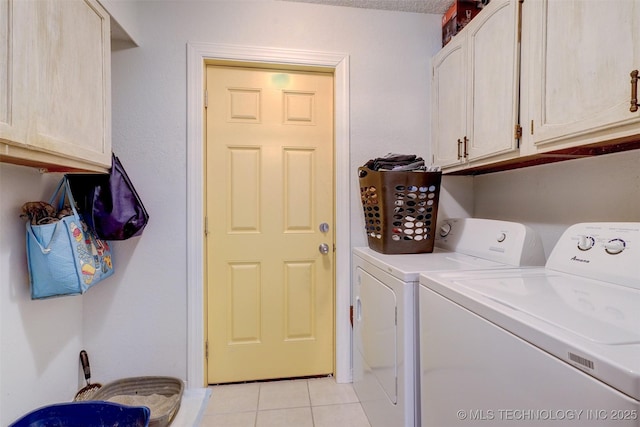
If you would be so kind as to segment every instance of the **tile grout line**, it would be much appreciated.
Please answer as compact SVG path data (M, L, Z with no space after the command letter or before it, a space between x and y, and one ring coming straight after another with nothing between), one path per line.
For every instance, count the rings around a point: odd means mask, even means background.
M307 389L309 400L309 404L311 416L312 427L315 427L315 423L313 407L313 403L311 399L310 384L309 380L306 381L307 385Z
M254 427L257 427L259 411L260 411L260 398L262 390L262 385L263 384L259 383L258 388L258 393L256 405L256 409L254 419Z
M261 414L263 415L267 412L272 411L289 410L308 407L310 411L311 419L311 426L315 427L319 425L316 421L316 413L315 409L324 408L326 409L322 413L332 406L341 405L349 405L353 404L357 405L362 409L361 403L357 397L355 401L326 401L321 397L317 404L314 404L311 395L311 380L305 378L304 383L306 386L308 402L302 406L297 407L273 408L260 409L260 399L266 390L262 387L269 383L259 383L257 390L257 402L254 410L242 411L235 411L232 413L250 412L254 414L253 423L249 424L255 427L260 425L258 418ZM318 383L321 391L325 389ZM326 391L322 391L321 395Z

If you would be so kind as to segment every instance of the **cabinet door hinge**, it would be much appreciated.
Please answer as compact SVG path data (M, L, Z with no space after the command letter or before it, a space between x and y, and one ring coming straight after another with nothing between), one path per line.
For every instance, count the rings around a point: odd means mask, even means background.
M514 128L514 138L517 139L521 139L522 137L522 127L518 124L516 124Z
M530 125L530 134L533 135L534 133L534 120L531 120Z
M204 107L205 109L208 108L208 92L209 91L205 90L204 97Z
M205 216L204 221L204 235L207 236L208 236L209 232L208 227L208 218L209 217Z
M207 340L205 343L205 359L208 360L209 354L209 343Z

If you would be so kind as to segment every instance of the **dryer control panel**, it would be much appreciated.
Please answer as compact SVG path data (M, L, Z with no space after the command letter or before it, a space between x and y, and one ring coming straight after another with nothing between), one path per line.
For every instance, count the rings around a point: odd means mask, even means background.
M581 223L570 226L561 237L550 254L546 267L550 269L640 289L640 223L629 222L627 223Z
M545 256L541 241L537 233L529 227L515 222L476 218L450 218L439 221L435 236L435 246L439 248L485 259L513 266L543 266L545 262Z

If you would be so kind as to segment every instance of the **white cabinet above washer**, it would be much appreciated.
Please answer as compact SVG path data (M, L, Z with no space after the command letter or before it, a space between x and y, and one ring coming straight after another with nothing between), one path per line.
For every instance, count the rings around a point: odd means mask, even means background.
M632 75L640 69L640 10L637 0L619 0L614 2L592 1L514 0L521 8L511 21L501 20L502 38L477 38L469 42L477 27L488 25L494 18L488 14L498 3L493 0L433 58L432 123L433 163L442 167L444 173L461 175L486 173L616 152L640 149L640 107L638 103L638 82ZM506 43L514 35L519 51L512 57ZM517 72L515 80L509 74L511 63ZM466 103L459 102L465 96Z
M522 104L523 148L529 153L538 153L631 137L640 138L640 111L631 111L630 105L631 71L640 69L640 8L637 0L599 1L580 1L576 2L538 0L526 2L523 6Z
M449 170L463 169L483 161L506 155L510 157L517 156L517 137L513 134L518 121L519 45L518 36L518 26L519 2L515 0L492 0L472 21L443 48L433 59L432 92L432 139L434 143L434 156L433 163Z
M96 0L38 0L32 1L0 0L0 45L1 64L0 81L7 90L0 91L0 161L43 168L49 171L71 171L76 170L107 171L111 163L111 130L110 17Z

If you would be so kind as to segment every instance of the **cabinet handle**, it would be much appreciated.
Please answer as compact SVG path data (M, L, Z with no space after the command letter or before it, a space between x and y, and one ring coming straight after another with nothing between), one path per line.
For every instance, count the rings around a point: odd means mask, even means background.
M462 159L461 149L462 143L461 139L458 139L457 142L457 158L458 160Z
M464 139L464 158L468 158L468 138L466 136L462 139Z
M638 103L638 96L637 92L638 78L639 70L634 70L630 73L631 79L631 101L630 112L634 112L638 111L639 104Z

